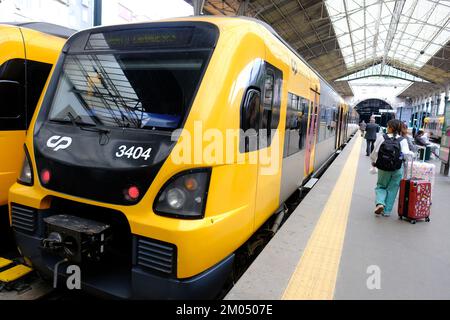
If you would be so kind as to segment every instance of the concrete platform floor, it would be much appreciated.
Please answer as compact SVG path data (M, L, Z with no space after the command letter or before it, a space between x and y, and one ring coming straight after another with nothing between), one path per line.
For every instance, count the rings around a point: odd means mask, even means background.
M431 223L419 222L415 225L399 220L396 214L389 217L374 217L371 211L374 197L373 187L376 182L376 175L368 175L370 163L361 151L356 184L354 191L343 251L336 286L335 299L450 299L450 177L445 177L439 174L440 164L438 160L432 161L436 166L437 172L435 184L433 191L433 202L431 210ZM371 275L367 273L369 266L377 266L381 272L381 289L368 290L366 280Z
M419 222L415 225L399 220L395 213L390 217L376 217L373 213L376 176L369 174L370 163L365 154L365 142L357 135L350 142L272 240L230 292L225 299L450 299L450 177L436 175L431 218L431 223ZM439 173L439 162L435 161Z

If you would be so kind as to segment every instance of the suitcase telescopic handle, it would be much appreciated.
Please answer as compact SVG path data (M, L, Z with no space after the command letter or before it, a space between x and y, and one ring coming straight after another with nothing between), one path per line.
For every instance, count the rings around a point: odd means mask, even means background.
M410 174L409 179L411 179L413 174L413 171L414 159L416 155L416 154L409 154L405 155L405 163L406 165L404 167L404 175L405 179L408 179L408 165L410 168Z

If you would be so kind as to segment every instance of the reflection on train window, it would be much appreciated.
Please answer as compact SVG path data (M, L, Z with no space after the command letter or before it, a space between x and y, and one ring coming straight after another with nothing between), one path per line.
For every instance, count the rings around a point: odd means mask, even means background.
M336 111L335 108L330 107L321 105L320 108L320 122L319 127L318 142L320 142L325 140L335 135L335 115Z
M302 149L304 148L307 132L308 126L309 108L310 102L308 99L302 98L302 103L303 113L299 135L300 135L299 148Z
M262 139L260 141L260 148L263 148L271 144L272 136L272 129L277 129L278 127L280 114L281 98L282 72L274 67L272 66L268 66L264 79L264 95L263 104L262 125L261 129L267 130L267 142Z
M269 144L270 144L270 134L269 129L271 126L272 109L273 101L274 79L274 74L270 71L269 70L265 77L264 84L264 108L262 118L262 129L267 129L268 131L267 135Z
M288 101L286 117L285 135L284 150L284 158L294 154L298 152L303 148L305 140L307 128L308 114L308 107L303 107L308 105L309 101L294 94L288 92Z
M244 138L240 137L240 152L247 152L265 148L271 145L272 133L271 129L277 129L279 124L281 100L282 72L271 65L267 64L265 73L258 84L253 83L247 91L244 96L242 104L240 124L241 122L241 128L244 132ZM254 134L248 132L249 129L253 129L258 130L257 134L257 144L248 146L249 137ZM262 81L262 91L260 87ZM264 132L264 137L260 134ZM266 131L261 132L262 129Z
M266 108L270 109L272 105L273 100L274 80L274 76L270 71L266 74L264 87L265 91L264 102L265 108Z
M80 121L89 124L96 124L111 127L124 127L146 129L172 130L178 128L181 124L193 99L202 74L205 68L208 52L190 52L154 53L142 53L71 55L66 58L62 75L50 114L50 120L65 121L69 113Z
M248 152L257 150L258 143L257 139L258 135L260 114L261 99L261 95L259 90L255 88L251 88L247 90L247 91L243 101L241 112L241 127L243 135L240 139L240 143L244 145L240 145L240 152Z

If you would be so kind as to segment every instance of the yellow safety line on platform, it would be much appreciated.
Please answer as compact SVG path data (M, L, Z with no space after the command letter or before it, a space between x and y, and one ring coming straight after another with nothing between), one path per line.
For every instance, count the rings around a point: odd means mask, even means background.
M362 142L362 138L358 136L354 144L348 159L323 210L315 228L310 238L303 254L295 270L283 295L282 299L291 300L329 300L333 299L337 276L346 230L347 223L352 197Z
M0 273L0 282L2 282L6 283L14 281L28 274L33 271L32 269L24 265L17 265L7 270Z
M12 262L11 260L0 257L0 268L2 268L7 266L13 263Z

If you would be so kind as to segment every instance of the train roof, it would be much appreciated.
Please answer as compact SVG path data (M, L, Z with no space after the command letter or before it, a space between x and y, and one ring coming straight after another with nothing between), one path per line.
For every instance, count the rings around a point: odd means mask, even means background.
M240 16L236 18L238 18L247 20L252 21L261 25L264 27L279 40L295 55L309 68L310 68L319 79L335 91L333 87L311 66L294 48L275 31L270 25L263 21L255 18L243 16Z
M336 91L308 62L268 24L263 21L251 17L241 16L230 17L214 16L191 16L193 17L170 18L156 21L135 23L129 24L114 25L110 26L101 26L88 29L82 31L99 31L117 29L129 27L133 25L139 27L146 24L150 24L163 22L190 21L199 21L210 22L213 20L219 21L222 20L238 20L245 21L253 23L260 25L270 32L273 35L287 48L297 57L319 78L321 82L328 86L341 98L342 98Z
M58 25L44 22L8 22L3 24L11 25L30 29L61 38L68 39L72 35L78 31L73 29L72 29Z

